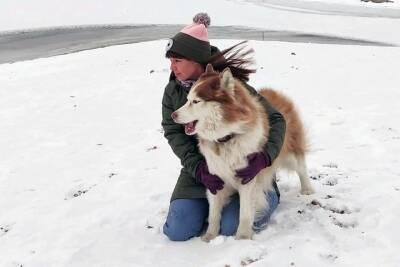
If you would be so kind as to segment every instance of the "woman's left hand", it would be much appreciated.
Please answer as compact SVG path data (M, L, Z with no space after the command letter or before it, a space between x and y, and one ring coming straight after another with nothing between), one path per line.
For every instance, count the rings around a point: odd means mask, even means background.
M246 184L252 180L261 170L271 165L271 161L269 156L262 152L257 152L251 154L247 156L248 162L248 166L244 168L237 170L236 171L236 176L242 179L242 184Z

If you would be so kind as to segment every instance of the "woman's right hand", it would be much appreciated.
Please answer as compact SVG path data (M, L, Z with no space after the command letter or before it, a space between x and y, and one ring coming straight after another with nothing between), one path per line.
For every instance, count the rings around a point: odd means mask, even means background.
M201 161L198 166L196 170L196 179L204 185L208 189L209 189L212 194L216 194L218 190L219 190L223 189L224 185L224 183L222 179L216 175L211 174L208 169L207 163L205 161Z

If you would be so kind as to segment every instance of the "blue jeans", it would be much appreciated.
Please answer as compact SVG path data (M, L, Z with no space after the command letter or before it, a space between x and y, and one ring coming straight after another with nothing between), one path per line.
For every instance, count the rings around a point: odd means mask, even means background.
M209 208L207 199L202 198L200 199L177 199L171 202L167 219L163 227L164 234L172 241L184 241L201 234L206 225L206 220L208 216L208 210ZM222 212L220 234L227 236L231 236L235 234L239 223L239 197L237 193L232 198L230 202L225 206ZM253 228L256 232L260 231L266 228L267 223L272 213L276 208L279 202L279 198L275 191L270 191L266 195L269 205L268 209L263 212L254 223Z

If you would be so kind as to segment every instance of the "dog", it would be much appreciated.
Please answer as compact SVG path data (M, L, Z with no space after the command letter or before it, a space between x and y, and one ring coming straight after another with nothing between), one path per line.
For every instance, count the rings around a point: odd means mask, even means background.
M239 225L235 237L237 239L251 239L253 235L252 227L258 212L266 209L268 205L265 195L268 190L273 190L273 181L278 167L296 171L300 178L302 194L312 194L314 191L310 183L305 161L306 143L302 124L293 104L288 97L271 89L264 89L259 92L276 109L284 116L286 123L286 132L284 142L279 154L271 166L263 169L248 184L242 184L241 179L235 176L235 171L247 166L247 155L261 151L268 140L269 126L268 115L259 101L245 87L243 83L233 77L229 67L221 73L214 71L212 65L208 64L205 71L192 87L187 97L187 102L171 115L176 123L183 124L187 135L197 135L199 142L199 150L205 157L210 173L217 175L224 181L224 188L214 195L207 189L207 195L209 206L208 227L206 233L200 238L207 242L219 235L221 214L223 207L230 201L230 196L237 192L239 193L240 205ZM217 141L228 136L232 137L228 142Z

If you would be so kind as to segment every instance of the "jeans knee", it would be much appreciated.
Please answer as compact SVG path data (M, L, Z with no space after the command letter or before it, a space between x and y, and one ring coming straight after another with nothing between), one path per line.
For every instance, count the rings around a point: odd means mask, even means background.
M203 224L199 222L191 222L191 223L184 220L167 220L163 227L163 233L172 241L185 241L193 237L200 235L201 232L203 227Z
M185 241L197 235L194 231L189 231L184 227L183 227L178 224L174 223L168 223L166 222L163 227L163 233L172 241Z
M170 210L165 223L163 227L163 233L172 241L185 241L193 237L200 235L203 228L206 216L207 206L203 207L200 201L199 206L185 206L187 205L180 206L179 202L176 202L174 206Z

